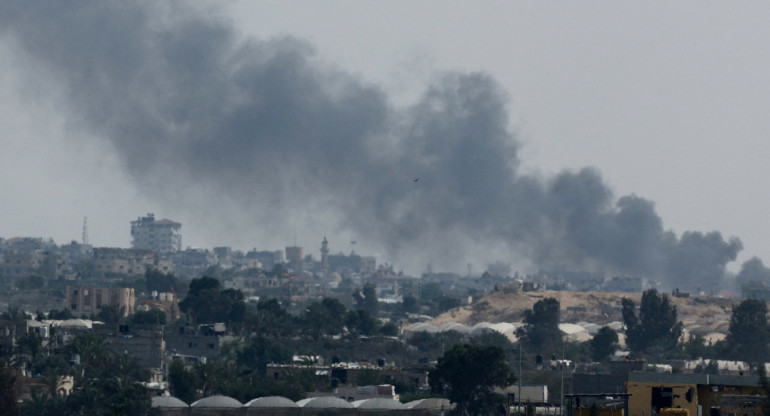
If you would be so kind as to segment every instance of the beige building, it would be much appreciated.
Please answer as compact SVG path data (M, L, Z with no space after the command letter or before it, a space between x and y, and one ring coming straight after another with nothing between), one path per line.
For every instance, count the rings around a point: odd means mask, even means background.
M131 222L132 249L147 249L164 256L172 254L181 250L181 224L167 219L155 220L154 214L150 213L144 217L140 217L136 220Z
M77 286L67 286L66 291L67 307L74 315L78 316L84 314L97 314L103 306L117 306L124 316L128 316L134 314L135 304L135 296L133 288L109 288Z
M40 257L34 253L7 251L2 254L2 262L0 265L0 275L7 278L15 278L24 277L40 273L41 264Z
M119 275L124 275L138 277L143 276L147 269L151 269L158 270L164 273L169 273L173 271L172 261L167 259L163 259L156 253L150 250L140 249L134 249L112 248L105 247L103 248L94 248L92 261L96 272L100 275L108 277Z
M647 416L660 413L662 409L686 409L690 415L743 415L750 416L762 414L762 399L764 394L757 375L734 375L630 372L627 383L627 391L630 395L628 404L630 416Z

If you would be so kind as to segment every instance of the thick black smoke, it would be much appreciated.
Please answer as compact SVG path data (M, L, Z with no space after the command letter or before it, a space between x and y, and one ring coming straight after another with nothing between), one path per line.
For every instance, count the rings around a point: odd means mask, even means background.
M756 257L754 257L743 263L740 271L735 278L735 288L741 290L743 286L753 282L762 283L766 285L770 285L770 268L768 268L763 264L762 260Z
M303 228L321 233L345 232L388 253L395 263L462 270L465 264L507 258L526 259L532 267L551 269L579 269L675 280L678 287L708 289L722 281L727 263L734 260L742 245L738 240L727 241L718 233L689 232L679 237L664 228L652 202L634 195L616 199L597 171L589 168L546 179L518 174L518 144L509 128L507 98L496 81L483 74L447 73L427 87L421 99L409 108L394 108L385 92L323 62L308 43L289 37L266 40L242 39L226 20L175 3L80 0L68 2L4 1L0 7L0 33L20 51L14 62L44 67L66 91L70 116L91 133L111 142L141 190L170 206L209 218L207 223L188 227L218 227L252 235L255 246L273 234L292 234Z

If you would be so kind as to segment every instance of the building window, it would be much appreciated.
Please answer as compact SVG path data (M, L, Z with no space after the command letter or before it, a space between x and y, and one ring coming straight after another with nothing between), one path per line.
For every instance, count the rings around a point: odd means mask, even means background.
M673 407L673 389L664 387L653 387L651 396L652 408L657 411L663 408L669 408Z

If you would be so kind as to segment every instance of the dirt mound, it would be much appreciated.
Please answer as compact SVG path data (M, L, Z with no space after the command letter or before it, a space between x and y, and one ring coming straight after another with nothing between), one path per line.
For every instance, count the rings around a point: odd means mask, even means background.
M496 291L475 301L470 305L450 310L436 317L431 323L435 325L439 325L450 322L457 322L471 326L480 322L521 322L525 310L530 310L537 301L550 297L558 299L561 309L561 321L567 323L588 322L601 325L614 321L622 321L621 302L622 298L630 298L638 307L642 293L612 292L577 292L555 291L527 292L512 292ZM722 332L726 330L733 305L738 301L723 298L699 296L677 297L669 296L670 301L677 307L678 317L689 332L704 335L711 332Z

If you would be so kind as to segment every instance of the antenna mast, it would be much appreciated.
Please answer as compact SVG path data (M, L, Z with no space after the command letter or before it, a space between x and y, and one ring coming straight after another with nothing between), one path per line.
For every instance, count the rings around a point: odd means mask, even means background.
M89 243L88 239L87 224L87 217L84 217L83 223L82 236L82 244L84 245L88 245Z

